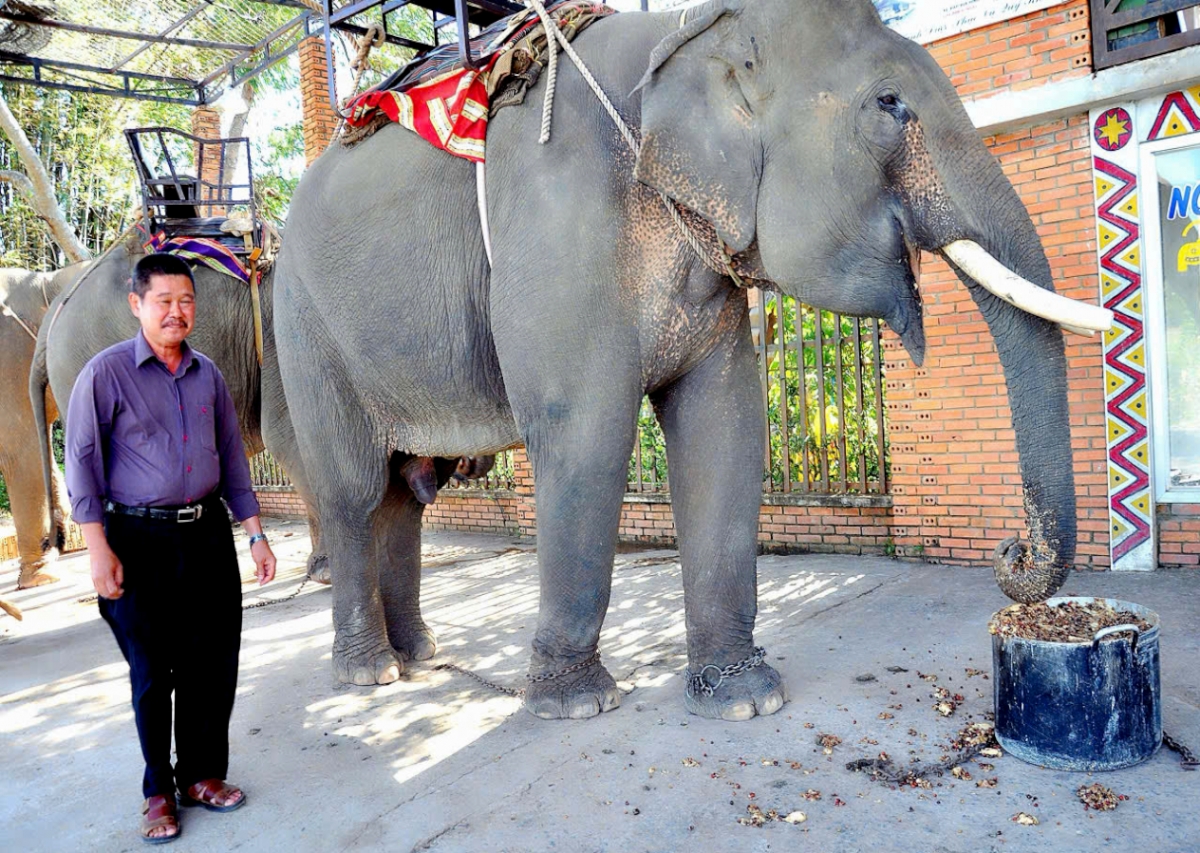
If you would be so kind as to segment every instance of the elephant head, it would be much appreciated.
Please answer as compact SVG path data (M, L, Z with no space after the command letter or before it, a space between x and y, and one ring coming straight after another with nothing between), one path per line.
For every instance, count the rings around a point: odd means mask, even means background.
M845 314L884 318L919 365L925 353L921 298L913 268L918 249L942 254L970 291L990 327L1006 376L1022 474L1029 540L1008 539L996 549L995 572L1004 592L1020 602L1042 600L1057 591L1071 570L1076 544L1076 513L1063 338L1059 328L1108 328L1109 312L1055 296L1048 263L1027 211L975 130L948 79L923 48L883 27L870 0L713 0L685 12L678 29L655 48L642 84L642 145L635 170L638 179L706 218L731 251L750 254L776 288L815 306Z

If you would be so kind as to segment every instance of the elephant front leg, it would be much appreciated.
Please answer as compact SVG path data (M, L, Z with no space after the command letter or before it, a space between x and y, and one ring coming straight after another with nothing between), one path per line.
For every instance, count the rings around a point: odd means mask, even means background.
M685 376L652 397L666 437L672 502L684 578L689 677L684 702L689 711L701 716L735 721L778 711L787 699L781 676L757 655L753 634L757 610L756 537L762 485L764 430L761 393L748 329L744 322L732 339Z
M532 714L544 718L587 718L620 706L620 693L612 676L599 661L598 639L611 591L611 576L622 502L627 483L628 461L632 451L638 396L618 405L571 412L569 418L553 426L540 424L526 431L527 446L534 469L538 511L537 547L540 578L539 617L524 705Z

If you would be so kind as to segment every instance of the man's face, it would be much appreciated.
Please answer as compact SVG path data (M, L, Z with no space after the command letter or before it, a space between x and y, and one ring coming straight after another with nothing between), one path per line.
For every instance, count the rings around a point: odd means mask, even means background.
M195 293L193 284L187 276L155 274L151 277L150 287L142 298L133 293L129 293L129 301L133 313L140 321L144 336L151 345L158 348L174 348L179 346L192 330L195 316Z

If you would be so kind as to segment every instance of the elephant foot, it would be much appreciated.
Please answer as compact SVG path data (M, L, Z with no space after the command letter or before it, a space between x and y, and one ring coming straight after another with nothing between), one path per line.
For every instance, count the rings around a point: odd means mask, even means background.
M586 719L617 708L620 704L620 693L613 678L607 670L597 660L589 666L539 681L531 681L526 688L524 703L529 712L542 719ZM543 667L536 667L536 661L540 656L535 655L535 667L530 674L533 678L553 672L561 672L563 668L553 664Z
M28 570L22 569L19 574L17 589L21 590L34 588L58 582L59 578L40 569L35 569Z
M420 617L397 620L399 624L388 629L388 635L392 646L401 656L403 661L425 661L433 657L437 650L436 635L426 625Z
M386 644L364 648L338 649L335 643L333 654L333 666L335 676L339 682L364 686L388 684L398 680L404 670L403 663L391 646Z
M314 553L310 555L307 564L307 578L313 582L329 586L332 582L330 567L330 562L326 554Z
M731 721L744 721L759 715L770 715L780 710L786 702L786 690L782 677L775 669L763 663L722 678L715 666L688 670L703 678L703 685L692 680L685 694L685 707L691 713L701 717Z

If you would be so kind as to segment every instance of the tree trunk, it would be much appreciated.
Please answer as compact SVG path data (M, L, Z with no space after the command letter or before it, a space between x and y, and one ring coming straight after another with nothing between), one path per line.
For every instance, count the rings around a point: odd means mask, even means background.
M12 142L19 156L27 177L25 182L13 181L10 172L0 173L25 194L35 211L47 224L53 238L73 263L89 259L92 255L81 242L64 216L56 198L52 182L36 152L10 110L2 93L0 93L0 128Z

